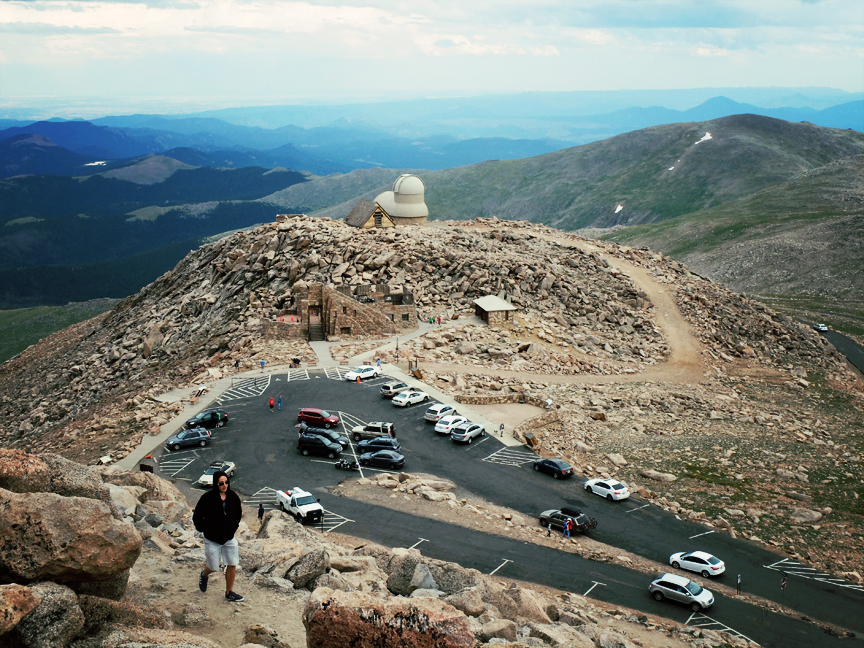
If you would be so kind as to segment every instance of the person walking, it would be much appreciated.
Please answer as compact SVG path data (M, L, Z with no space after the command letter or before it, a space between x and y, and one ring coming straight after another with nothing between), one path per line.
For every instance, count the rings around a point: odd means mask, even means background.
M272 413L274 410L275 401L273 397L271 396L269 400L269 404L270 412Z
M236 359L234 365L235 371L235 372L239 371L240 362L239 359L237 361Z
M499 428L499 437L503 437L505 429L505 425L502 423Z
M280 394L277 401L277 408L280 412L281 411L282 405L282 397Z
M259 503L259 506L257 515L259 522L259 523L263 522L263 518L265 513L265 510L263 506L263 503Z
M439 327L441 324L441 317L440 314L437 318L437 323Z
M565 524L563 534L563 538L567 538L571 537L571 533L573 526L572 519L568 518Z
M199 590L206 593L209 575L219 570L220 561L226 565L225 573L226 585L225 600L232 602L241 602L245 598L233 591L236 574L236 568L239 563L239 546L234 536L242 519L242 506L239 496L230 489L230 481L225 471L217 471L213 476L213 488L203 494L196 504L193 515L193 523L196 529L204 535L205 565L199 576Z
M377 360L377 367L380 371L381 365L381 360L379 357Z

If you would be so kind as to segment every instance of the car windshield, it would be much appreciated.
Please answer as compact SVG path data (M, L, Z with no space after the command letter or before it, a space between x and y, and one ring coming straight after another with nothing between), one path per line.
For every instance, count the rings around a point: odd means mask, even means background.
M329 418L331 415L330 413L324 410L322 410L320 414L321 417L325 418Z
M308 496L299 497L295 499L297 506L303 506L317 503L316 499L310 495Z
M182 439L190 435L191 433L191 431L181 431L177 436L178 439Z
M688 581L687 585L685 586L688 591L694 596L698 596L702 592L703 588L696 583L692 581Z

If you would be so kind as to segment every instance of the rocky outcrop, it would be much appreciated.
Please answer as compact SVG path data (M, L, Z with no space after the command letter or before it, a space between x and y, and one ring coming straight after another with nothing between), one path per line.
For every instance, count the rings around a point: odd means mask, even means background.
M366 594L339 592L323 588L315 591L306 606L303 619L309 648L341 648L346 645L397 645L409 648L474 648L475 638L464 615L453 607L436 599L383 600Z
M0 637L14 627L26 616L41 603L42 598L29 587L16 584L0 585Z

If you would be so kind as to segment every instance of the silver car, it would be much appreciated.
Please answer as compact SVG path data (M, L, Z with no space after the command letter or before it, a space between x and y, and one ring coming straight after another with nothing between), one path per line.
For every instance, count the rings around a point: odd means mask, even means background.
M452 441L471 444L474 438L485 436L486 432L484 426L468 421L457 424L451 431L450 436Z
M681 602L687 605L695 612L710 608L714 602L713 594L693 581L683 577L666 573L658 576L650 583L649 590L655 600L661 601L666 598Z

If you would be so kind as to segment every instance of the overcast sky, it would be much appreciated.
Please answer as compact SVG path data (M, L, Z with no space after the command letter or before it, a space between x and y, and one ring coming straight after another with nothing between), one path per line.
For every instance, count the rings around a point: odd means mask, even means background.
M0 104L75 103L85 99L143 107L155 112L160 102L176 107L187 102L190 108L315 100L343 102L361 99L457 95L500 92L763 86L823 86L858 92L864 89L864 1L858 0L478 0L347 1L237 0L1 0L0 5Z

